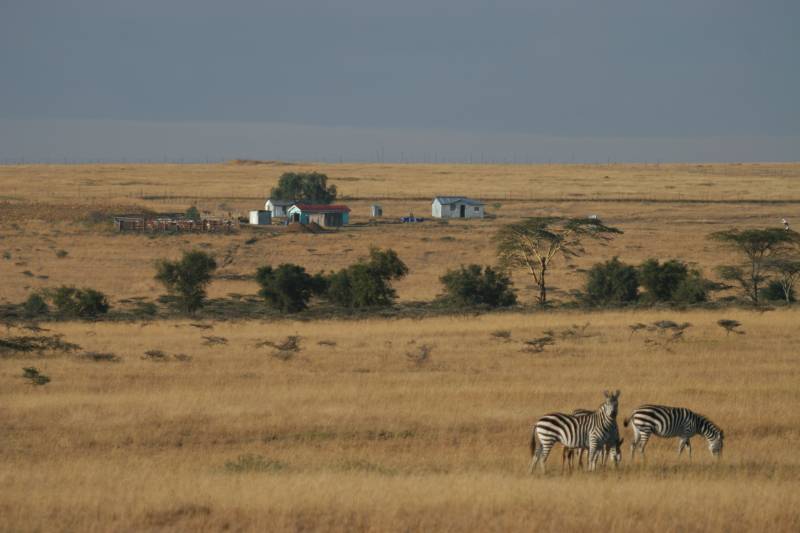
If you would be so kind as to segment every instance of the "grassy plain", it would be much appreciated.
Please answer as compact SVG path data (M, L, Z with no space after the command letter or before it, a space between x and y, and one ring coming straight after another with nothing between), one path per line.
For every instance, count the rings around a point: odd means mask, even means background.
M800 433L800 313L784 308L767 312L734 309L507 313L399 320L251 321L208 322L203 330L186 321L114 323L67 322L41 324L83 348L70 355L0 356L0 529L9 531L254 530L391 530L564 531L589 529L663 531L754 530L797 531L800 527L800 459L795 450ZM379 196L389 218L409 212L427 214L429 194L454 192L484 198L498 218L481 222L353 227L333 234L121 236L84 221L89 211L135 205L164 210L184 207L191 201L212 212L254 209L281 171L307 167L275 165L115 165L1 167L0 252L0 299L20 302L32 288L71 283L109 292L113 300L161 293L152 278L152 260L201 246L228 260L221 272L246 275L262 264L290 260L315 270L342 267L374 244L396 248L413 273L397 287L402 301L430 299L438 292L438 275L462 262L493 262L491 237L499 224L532 213L598 214L627 233L575 263L578 268L618 254L625 261L679 256L709 270L732 257L705 239L706 233L731 226L768 226L799 213L800 195L794 198L800 165L619 165L603 166L314 165L333 178L362 222L371 199ZM528 476L530 425L543 413L598 405L606 388L621 388L621 415L644 401L686 405L708 415L726 431L724 459L716 465L698 438L692 463L676 458L677 442L651 441L648 465L631 464L627 452L621 470L561 475L555 453L548 474ZM659 332L631 332L627 325L664 319L692 322L683 341L668 344ZM584 334L560 339L540 353L528 353L524 340L588 323ZM581 277L561 265L553 280L557 299L580 285ZM211 295L256 292L251 280L217 280ZM299 334L301 349L286 359L259 342L279 340ZM35 366L53 380L39 388L20 377L26 366ZM715 324L720 317L741 320L746 335L727 334ZM113 352L120 362L100 362L81 356L86 351ZM520 273L515 278L523 299L530 302L533 293ZM148 349L166 352L166 362L145 357ZM431 348L429 360L415 362L422 344ZM226 344L208 344L211 335L226 338ZM507 329L509 340L492 333Z

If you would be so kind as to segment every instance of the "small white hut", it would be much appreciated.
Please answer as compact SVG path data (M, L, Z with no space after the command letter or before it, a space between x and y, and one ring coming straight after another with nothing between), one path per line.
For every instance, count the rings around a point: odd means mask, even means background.
M484 203L480 201L459 196L436 196L432 203L432 217L441 219L458 218L466 219L471 218L484 218Z
M287 200L273 199L271 198L266 201L265 206L265 210L271 211L271 216L277 218L284 218L288 216L288 210L295 202L291 200Z
M271 225L271 212L267 210L254 210L249 212L249 224L254 225Z

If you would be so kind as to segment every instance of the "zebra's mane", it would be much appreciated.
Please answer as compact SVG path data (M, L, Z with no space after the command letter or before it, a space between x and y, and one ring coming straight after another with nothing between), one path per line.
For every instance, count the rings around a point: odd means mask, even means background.
M711 431L709 432L720 436L724 434L721 429L708 418L704 415L696 413L697 418L698 416L700 426Z

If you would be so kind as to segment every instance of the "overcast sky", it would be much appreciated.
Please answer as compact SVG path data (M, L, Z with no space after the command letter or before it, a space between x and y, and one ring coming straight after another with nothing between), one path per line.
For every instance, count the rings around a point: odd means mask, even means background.
M0 0L0 160L196 160L246 157L266 159L580 161L800 160L800 3L795 0L620 0L499 0L494 2L471 0L212 1L208 0Z

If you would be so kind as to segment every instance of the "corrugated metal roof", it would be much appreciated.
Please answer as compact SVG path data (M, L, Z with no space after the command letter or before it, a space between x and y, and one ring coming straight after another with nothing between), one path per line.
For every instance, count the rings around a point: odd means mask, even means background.
M332 212L350 212L350 208L344 205L337 205L315 204L299 204L299 203L293 206L304 212L315 212L319 213Z
M481 201L459 196L435 196L434 201L438 200L440 204L444 205L448 205L454 203L464 203L465 205L480 206L485 204Z
M267 200L267 201L272 203L273 205L278 206L290 206L295 204L295 202L291 200L273 199L271 198Z

